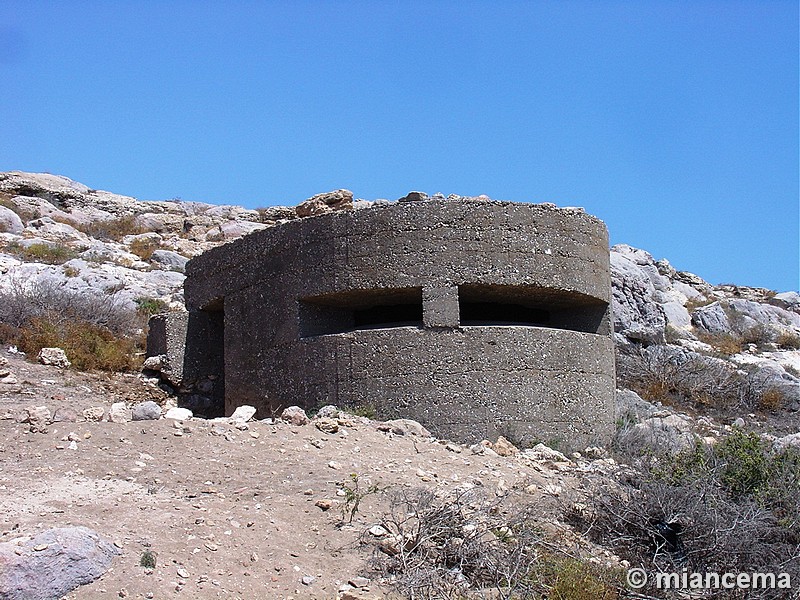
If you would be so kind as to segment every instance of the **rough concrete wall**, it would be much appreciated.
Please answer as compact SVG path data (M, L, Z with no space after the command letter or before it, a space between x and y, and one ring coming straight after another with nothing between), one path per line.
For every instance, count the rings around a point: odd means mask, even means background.
M521 439L563 439L571 444L603 440L610 435L614 373L609 321L610 280L607 234L601 221L583 213L544 206L491 202L419 202L322 215L256 233L197 257L188 263L185 295L192 314L224 304L226 413L243 403L255 405L261 417L291 403L311 407L327 403L375 405L380 414L412 416L441 435L470 440L505 432Z
M183 367L187 336L188 313L168 313L153 316L149 322L147 342L147 357L160 355L163 357L161 371L167 380L176 385L180 385L183 378Z
M224 385L224 319L222 311L196 311L189 313L170 313L153 316L150 320L147 343L147 356L162 355L161 375L180 391L187 390L200 392L181 394L182 404L190 407L197 414L209 416L219 416L224 413L225 392Z

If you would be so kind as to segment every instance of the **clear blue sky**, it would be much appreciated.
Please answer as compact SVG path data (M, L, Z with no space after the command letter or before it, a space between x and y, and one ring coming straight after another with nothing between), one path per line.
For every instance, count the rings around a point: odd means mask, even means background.
M6 0L0 4L0 120L0 170L44 171L65 175L93 187L149 199L173 198L258 206L294 204L314 194L336 188L350 188L357 197L395 199L413 190L582 206L608 223L612 243L630 243L714 283L729 282L783 290L798 289L798 5L796 1L485 1L277 2Z

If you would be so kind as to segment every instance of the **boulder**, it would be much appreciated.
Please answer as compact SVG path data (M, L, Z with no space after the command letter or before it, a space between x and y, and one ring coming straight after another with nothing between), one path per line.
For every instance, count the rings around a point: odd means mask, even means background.
M48 530L30 538L20 538L0 544L0 597L4 600L58 600L82 585L90 583L105 573L111 565L114 556L120 554L118 548L87 527L66 527Z
M25 226L19 216L12 210L4 206L0 206L0 233L5 232L15 234L20 234L23 230Z
M732 334L742 336L749 335L758 331L765 341L774 341L783 332L793 332L800 335L800 314L772 305L745 299L725 299L697 309L692 316L692 323L699 329L712 334Z
M70 367L71 363L68 359L63 349L55 347L47 347L41 349L37 357L38 361L42 364L56 367L62 369Z
M384 422L378 425L378 429L384 431L388 431L396 435L415 435L419 437L428 438L432 437L431 432L418 422L411 419L395 419Z
M215 242L228 241L242 237L250 233L266 228L268 225L247 221L233 221L226 222L208 231L205 237L206 241Z
M131 408L131 420L135 421L152 420L158 420L161 416L161 408L155 401L147 401L138 403Z
M639 255L640 251L626 246L615 246L610 253L612 286L612 300L614 323L614 330L630 340L660 343L665 342L666 317L662 308L654 299L656 290L654 279L660 283L660 276L649 254Z
M41 217L41 218L29 221L25 231L38 238L57 243L81 243L88 245L90 238L69 224L57 222L50 217Z
M304 201L297 206L295 210L298 217L305 217L312 216L338 210L353 210L353 193L348 190L342 189L316 195Z
M774 305L796 313L800 313L800 293L793 291L789 291L776 294L770 299L770 303Z
M159 249L154 251L151 256L150 260L161 267L166 270L176 271L182 273L185 271L185 266L189 259L175 252L168 250Z
M307 424L309 420L304 410L297 406L291 406L284 410L281 415L281 419L293 425L300 426Z
M634 391L625 389L621 390L616 390L615 398L617 419L630 423L636 423L648 418L659 412L659 408L647 401L643 399Z
M567 463L571 461L562 453L549 447L542 443L538 443L532 448L524 450L522 454L527 458L535 460L539 462Z
M407 195L403 197L398 199L398 202L415 202L424 201L429 199L429 197L426 193L417 191L410 191Z
M622 429L617 436L617 445L632 452L652 451L658 454L674 455L694 447L697 437L693 434L691 422L683 416L673 414L661 417L656 416L648 418L630 428Z
M326 405L319 409L319 410L315 416L318 418L337 418L340 412L336 406L332 405Z
M29 424L31 433L47 433L47 427L52 421L52 416L48 407L44 406L38 406L25 409L20 414L19 422L25 424Z

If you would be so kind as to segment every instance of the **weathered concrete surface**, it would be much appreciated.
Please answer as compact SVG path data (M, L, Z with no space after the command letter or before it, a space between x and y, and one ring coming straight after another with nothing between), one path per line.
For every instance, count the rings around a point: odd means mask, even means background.
M530 440L559 440L572 448L609 439L613 425L614 371L609 308L611 294L607 232L601 221L579 210L503 202L457 200L398 203L350 212L325 214L261 231L201 255L188 263L185 294L189 316L184 364L197 366L196 352L203 352L202 364L224 364L225 413L230 414L240 404L254 405L262 418L285 406L372 405L384 416L417 418L435 434L470 441L502 434ZM223 324L208 329L208 321ZM204 334L194 332L193 321Z

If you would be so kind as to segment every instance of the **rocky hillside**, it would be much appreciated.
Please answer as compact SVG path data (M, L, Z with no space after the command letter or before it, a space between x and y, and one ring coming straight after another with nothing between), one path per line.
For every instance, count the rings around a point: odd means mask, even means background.
M266 227L332 210L368 209L374 202L355 200L346 189L318 195L292 207L273 207L253 210L231 205L222 206L177 200L145 201L91 188L61 176L18 172L0 173L0 292L27 286L61 289L113 298L117 305L133 308L144 303L181 311L183 272L187 260L210 248ZM691 273L674 269L667 260L654 260L648 252L620 244L611 249L611 259L616 342L622 351L660 346L673 362L704 360L718 368L756 374L765 389L774 389L788 399L797 398L800 369L800 297L796 291L783 292L732 285L714 286ZM398 201L413 201L428 198L424 193L413 192Z
M611 448L590 448L567 457L545 446L520 450L503 438L468 447L432 437L414 422L388 424L330 410L311 419L291 411L284 419L198 419L174 412L175 399L160 378L138 373L138 363L110 361L101 329L127 337L155 310L182 310L183 269L187 260L205 250L263 228L333 210L368 210L375 202L356 200L346 189L321 194L292 207L249 209L176 200L151 202L91 189L61 176L12 172L0 174L0 336L6 336L0 357L0 562L46 573L71 550L63 540L86 549L86 569L61 590L98 580L71 593L70 598L236 597L315 598L423 598L512 597L504 586L513 581L519 597L613 598L626 598L617 569L637 565L677 571L685 564L727 570L762 569L778 559L800 579L800 457L800 294L740 286L713 285L629 245L612 247L611 260L618 375L617 434ZM79 324L76 345L32 363L10 348L8 339L48 340L54 311L67 329L73 319L100 327L91 338ZM124 365L130 372L99 375L67 368L89 344L105 363L82 362L84 367ZM16 583L0 574L0 598L25 598L7 591ZM501 573L498 569L532 562L535 571ZM398 202L428 198L414 191ZM788 598L792 595L750 594L754 598ZM648 597L666 597L647 587ZM481 555L497 562L490 569Z
M357 200L346 190L317 195L293 207L275 207L253 210L231 205L222 206L178 200L149 202L91 188L61 176L18 172L0 173L0 292L30 288L48 290L57 289L112 299L117 307L182 310L183 269L188 259L210 248L266 227L332 210L368 209L374 202ZM766 393L770 402L797 411L800 392L800 295L795 291L776 291L732 285L713 285L690 273L676 270L665 260L655 260L645 251L622 245L612 248L611 257L616 344L624 356L638 353L639 367L623 359L623 365L641 369L658 360L678 366L702 364L730 382L740 378L754 388L741 407L757 408ZM413 192L398 201L413 201L428 198L424 193ZM660 392L673 397L684 392L665 384ZM632 374L620 373L624 383ZM659 390L649 389L651 397Z

